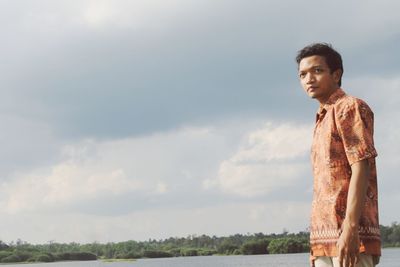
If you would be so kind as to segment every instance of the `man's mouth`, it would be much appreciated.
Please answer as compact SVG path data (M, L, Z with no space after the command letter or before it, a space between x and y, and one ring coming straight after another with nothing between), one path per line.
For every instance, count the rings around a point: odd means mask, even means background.
M315 90L319 87L313 86L309 86L311 87L308 87L307 91L310 92L316 91Z

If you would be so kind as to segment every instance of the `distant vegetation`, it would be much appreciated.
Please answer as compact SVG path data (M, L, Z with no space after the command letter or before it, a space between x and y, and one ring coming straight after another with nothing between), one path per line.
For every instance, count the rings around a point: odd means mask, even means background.
M6 249L0 250L0 262L3 263L29 262L44 262L67 261L80 261L97 260L97 256L95 254L86 252L79 252L51 253L41 250L35 246L24 243L24 244L16 246L10 246Z
M44 262L80 260L113 259L126 259L149 258L190 256L227 255L248 255L265 254L298 253L309 251L309 232L302 232L295 234L290 234L285 231L281 234L271 234L267 235L262 233L250 234L244 235L240 234L232 235L228 237L220 237L203 235L199 236L191 235L185 238L170 238L163 240L150 240L141 242L131 241L102 244L98 243L84 244L73 243L65 244L52 242L42 245L33 245L20 240L7 244L0 241L0 262L4 263L19 262ZM400 247L400 225L393 222L391 226L381 226L382 242L384 247Z
M380 227L382 242L383 247L400 247L400 224L396 222L395 222L390 225L392 226L385 226L381 225Z

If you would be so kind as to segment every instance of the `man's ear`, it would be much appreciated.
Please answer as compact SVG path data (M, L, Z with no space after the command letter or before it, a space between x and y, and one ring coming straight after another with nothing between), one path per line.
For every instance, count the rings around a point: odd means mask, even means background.
M336 83L339 83L340 80L343 72L342 71L341 69L338 69L333 72L333 77Z

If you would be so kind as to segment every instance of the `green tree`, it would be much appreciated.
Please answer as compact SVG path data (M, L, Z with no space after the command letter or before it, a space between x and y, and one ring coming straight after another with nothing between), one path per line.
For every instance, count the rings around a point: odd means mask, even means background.
M294 253L306 252L308 249L308 247L304 240L298 240L294 238L280 238L272 240L271 241L268 246L268 249L269 253L273 254Z
M241 248L242 253L246 255L269 254L268 253L268 249L269 241L265 239L260 239L262 240L255 240L249 241L243 244Z
M233 243L232 242L231 240L227 239L225 239L217 248L218 253L223 254L233 254L234 251L240 248L239 247L239 246Z

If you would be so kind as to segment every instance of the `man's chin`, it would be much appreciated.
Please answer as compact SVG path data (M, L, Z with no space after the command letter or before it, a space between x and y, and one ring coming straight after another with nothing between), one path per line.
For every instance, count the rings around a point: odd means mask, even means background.
M317 94L311 93L309 95L310 98L315 99L319 96L315 95Z

